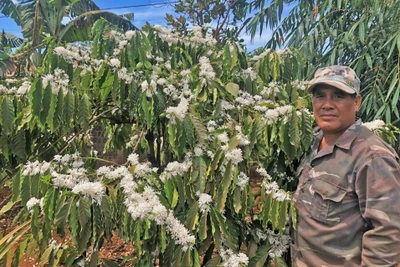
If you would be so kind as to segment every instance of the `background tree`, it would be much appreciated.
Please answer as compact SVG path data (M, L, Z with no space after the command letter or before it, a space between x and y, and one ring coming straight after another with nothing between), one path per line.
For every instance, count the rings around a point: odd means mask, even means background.
M250 20L248 13L249 3L245 0L180 0L175 6L175 12L182 15L176 18L169 14L166 15L167 22L181 32L187 32L189 25L204 27L205 31L207 26L212 30L212 36L216 39L218 43L225 43L228 39L236 42L241 40L241 35L247 24Z
M5 0L0 1L0 10L4 15L12 18L22 29L22 34L26 41L22 43L22 46L15 53L14 60L25 63L24 71L29 73L32 69L41 66L42 61L44 56L47 52L47 48L53 47L45 45L51 43L54 45L65 42L81 42L90 40L89 36L91 28L96 20L102 17L124 30L137 29L131 22L133 18L133 14L117 15L111 12L101 10L93 1L87 0L54 0L50 1L46 0L21 0L19 1Z
M399 53L400 49L400 2L395 0L386 1L380 0L376 1L372 0L363 1L353 0L315 1L311 0L289 1L278 0L263 8L264 1L254 1L253 5L262 9L256 14L249 25L249 29L254 37L258 30L268 27L275 29L271 39L265 46L274 49L281 47L297 47L307 60L305 67L309 79L317 68L331 64L346 64L355 69L361 80L361 93L363 97L360 113L364 120L368 120L380 118L398 125L400 121L399 107L400 83ZM283 3L294 5L288 16L279 21L283 11L282 7Z

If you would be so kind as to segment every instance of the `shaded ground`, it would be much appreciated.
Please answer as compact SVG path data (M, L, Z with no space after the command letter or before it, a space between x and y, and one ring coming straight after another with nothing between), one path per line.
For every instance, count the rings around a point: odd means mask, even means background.
M121 240L114 232L111 240L106 240L100 250L100 258L103 259L111 260L115 262L121 263L124 257L131 255L133 251L133 247L131 244L127 243ZM13 229L13 220L18 214L21 208L21 205L15 205L11 210L0 216L0 239L8 233ZM5 185L4 187L0 189L0 210L6 205L11 198L11 189ZM26 258L24 257L20 263L19 267L27 267L38 266L35 258ZM131 266L127 264L126 266Z

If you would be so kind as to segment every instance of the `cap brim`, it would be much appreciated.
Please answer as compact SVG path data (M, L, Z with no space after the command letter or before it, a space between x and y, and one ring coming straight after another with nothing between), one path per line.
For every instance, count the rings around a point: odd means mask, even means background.
M349 86L345 83L339 81L324 79L318 79L313 82L312 80L307 90L310 94L315 87L316 86L322 84L330 85L343 91L349 94L353 94L357 93L354 88L353 88Z

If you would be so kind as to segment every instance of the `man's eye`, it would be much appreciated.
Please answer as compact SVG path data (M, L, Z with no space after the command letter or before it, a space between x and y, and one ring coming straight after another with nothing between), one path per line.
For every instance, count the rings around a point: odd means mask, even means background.
M343 95L335 95L336 100L337 99L342 99L346 97Z

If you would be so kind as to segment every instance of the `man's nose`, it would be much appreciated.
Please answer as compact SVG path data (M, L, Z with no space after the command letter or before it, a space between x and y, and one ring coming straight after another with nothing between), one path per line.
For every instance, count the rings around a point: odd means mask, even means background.
M323 99L322 108L333 108L334 104L334 101L332 97L328 96Z

